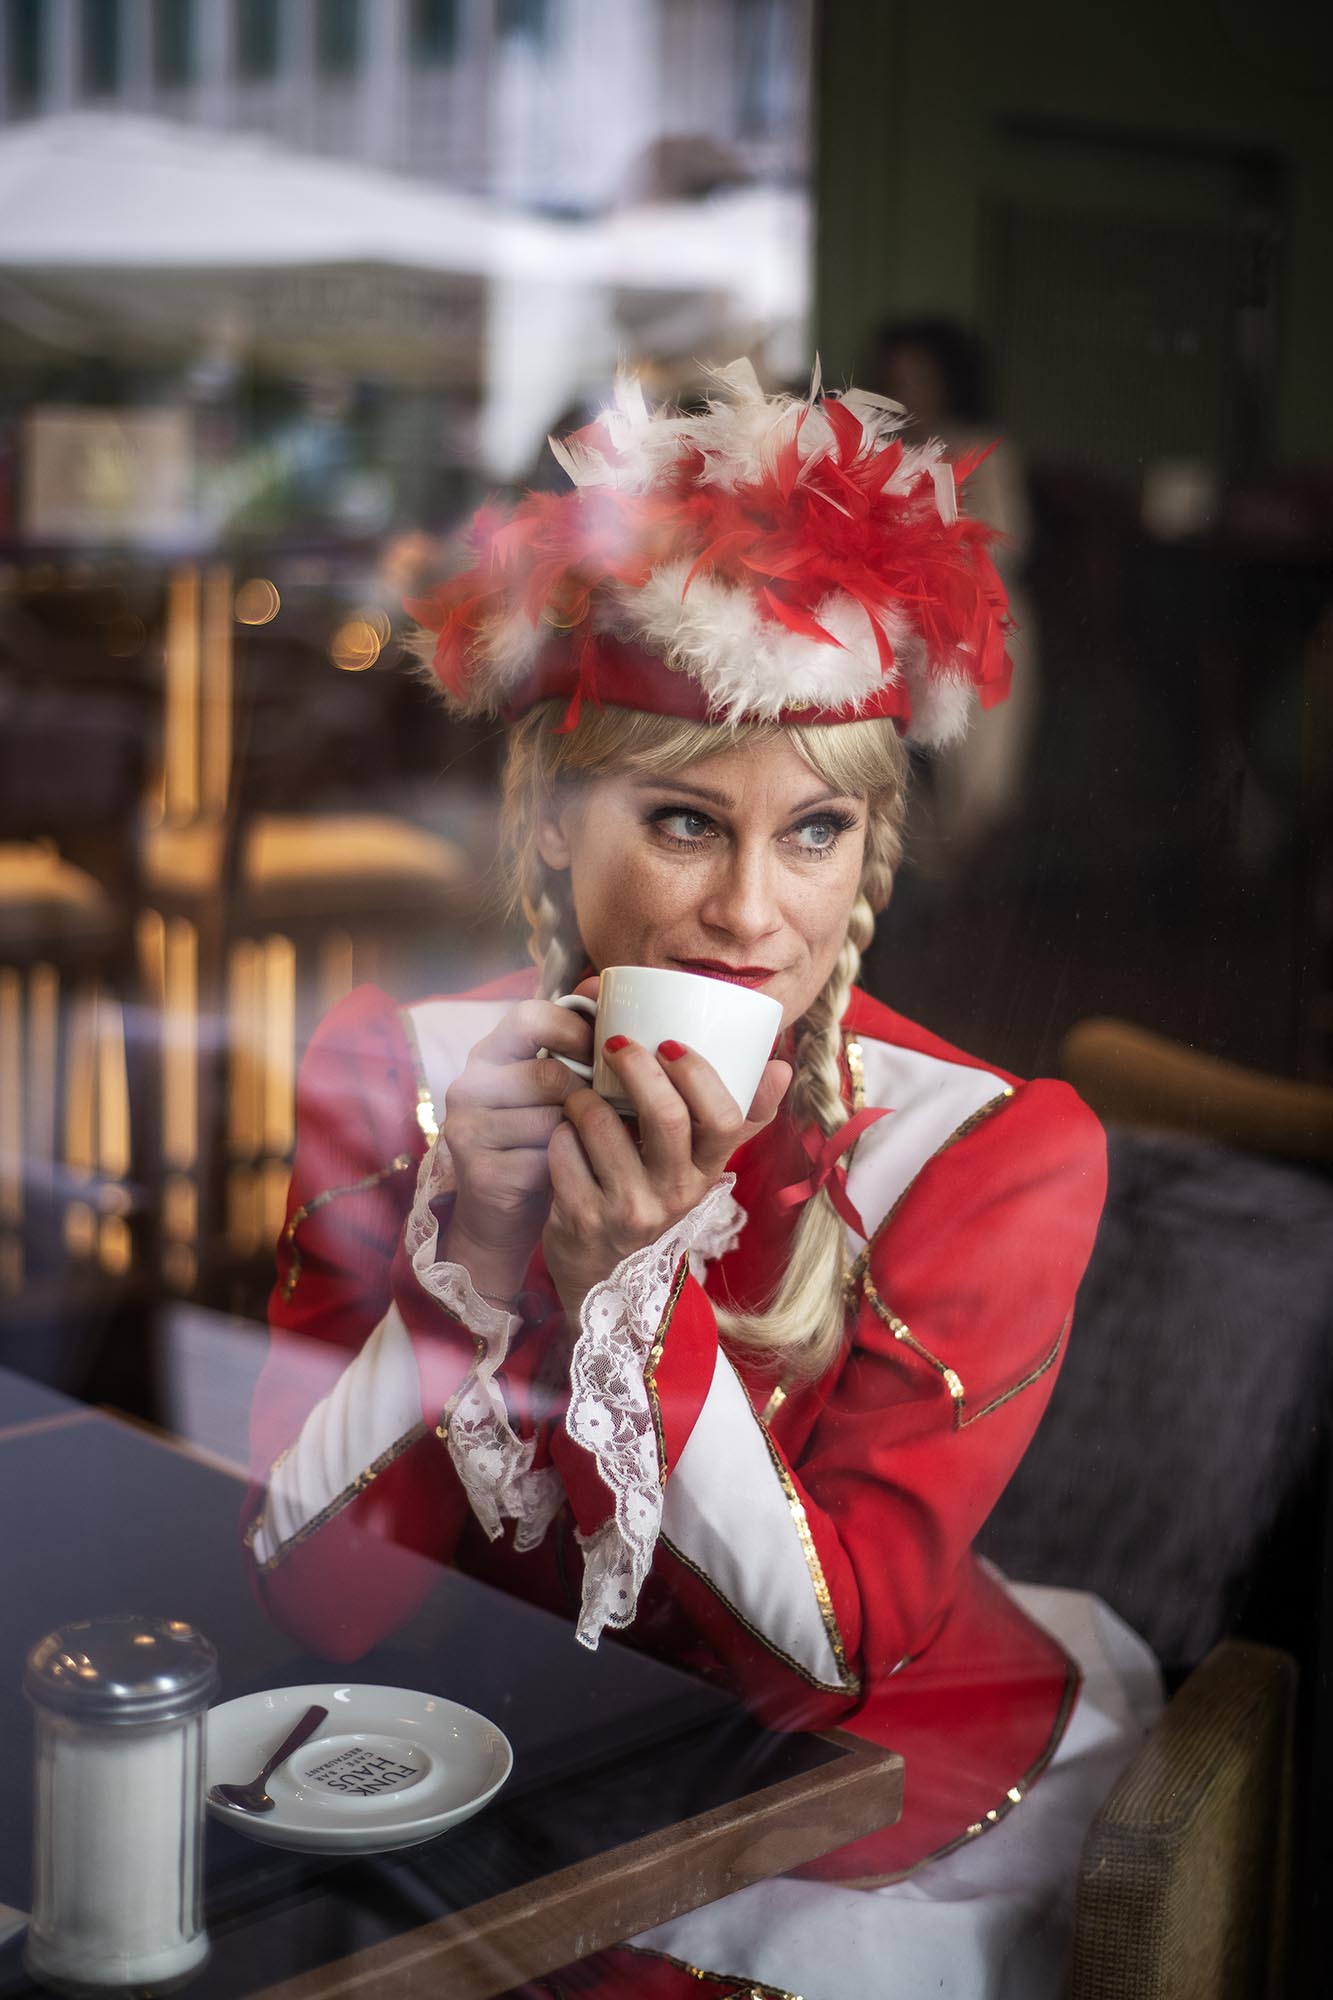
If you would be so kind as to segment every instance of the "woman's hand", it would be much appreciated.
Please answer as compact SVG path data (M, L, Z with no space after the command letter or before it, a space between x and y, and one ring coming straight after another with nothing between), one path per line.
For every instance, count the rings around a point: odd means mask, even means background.
M576 1318L588 1289L605 1278L626 1255L651 1243L683 1219L718 1181L733 1153L772 1120L790 1084L791 1068L782 1060L768 1063L747 1118L743 1116L711 1065L697 1053L671 1041L655 1052L629 1040L617 1047L605 1044L603 1054L637 1113L639 1136L637 1145L620 1114L589 1088L580 1085L564 1098L562 1118L547 1147L553 1200L542 1238L547 1265L567 1313Z
M580 1078L556 1059L556 1052L590 1062L593 1026L582 1014L538 999L517 1004L471 1052L465 1067L446 1094L442 1133L455 1173L457 1192L443 1247L445 1259L464 1265L478 1290L497 1298L509 1299L520 1289L552 1200L547 1145L563 1120L562 1105L571 1094L587 1089ZM597 982L587 982L577 990L595 996ZM554 1053L538 1057L540 1048Z

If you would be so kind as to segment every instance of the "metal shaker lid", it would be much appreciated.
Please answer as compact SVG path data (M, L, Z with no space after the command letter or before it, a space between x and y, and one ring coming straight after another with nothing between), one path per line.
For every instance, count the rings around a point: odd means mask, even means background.
M70 1622L43 1638L28 1655L23 1690L34 1703L85 1722L115 1725L145 1724L179 1719L205 1706L216 1689L218 1678L216 1649L191 1625L182 1621L123 1614Z

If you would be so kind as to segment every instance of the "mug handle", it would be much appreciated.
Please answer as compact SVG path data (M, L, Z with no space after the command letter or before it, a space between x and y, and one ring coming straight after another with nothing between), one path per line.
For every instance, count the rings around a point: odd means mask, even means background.
M556 997L551 1004L568 1009L585 1013L589 1019L596 1021L597 1004L590 997L571 993ZM582 1079L590 1083L593 1076L592 1066L570 1057L556 1053L554 1058ZM537 1052L540 1057L550 1056L553 1052L544 1049Z

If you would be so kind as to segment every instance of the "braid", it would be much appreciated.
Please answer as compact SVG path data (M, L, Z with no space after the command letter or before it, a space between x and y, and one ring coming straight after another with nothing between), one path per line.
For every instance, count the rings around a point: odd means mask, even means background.
M582 951L572 910L558 902L548 882L544 882L535 903L525 897L524 910L530 924L529 953L539 968L538 997L551 998L567 990L569 980L579 968Z
M528 926L528 951L539 970L538 997L551 998L563 992L586 960L572 903L568 876L548 869L539 852L536 824L538 802L546 790L540 739L533 726L520 727L513 736L504 782L504 815L511 908L520 911Z

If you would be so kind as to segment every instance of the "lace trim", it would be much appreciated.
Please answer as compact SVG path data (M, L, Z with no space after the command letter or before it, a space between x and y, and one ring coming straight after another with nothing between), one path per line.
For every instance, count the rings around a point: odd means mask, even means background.
M654 1243L632 1254L586 1296L570 1365L571 1391L565 1426L572 1441L589 1451L614 1499L614 1514L589 1536L575 1533L584 1555L582 1601L576 1636L585 1647L594 1649L605 1627L622 1628L631 1623L660 1530L663 1504L658 1443L645 1371L662 1326L681 1259L722 1254L716 1246L734 1243L745 1218L731 1194L735 1176L726 1174L686 1218Z
M532 1470L535 1440L522 1441L513 1431L496 1377L520 1320L481 1299L463 1265L437 1261L438 1225L430 1203L454 1187L452 1169L444 1144L438 1141L423 1159L404 1243L419 1285L449 1313L476 1336L476 1353L471 1369L445 1409L438 1426L473 1512L490 1540L500 1537L504 1516L516 1520L515 1547L524 1552L540 1543L563 1497L555 1468Z
M728 1255L737 1245L747 1219L746 1212L733 1198L728 1204L721 1204L705 1224L689 1250L690 1275L701 1281L708 1265Z

